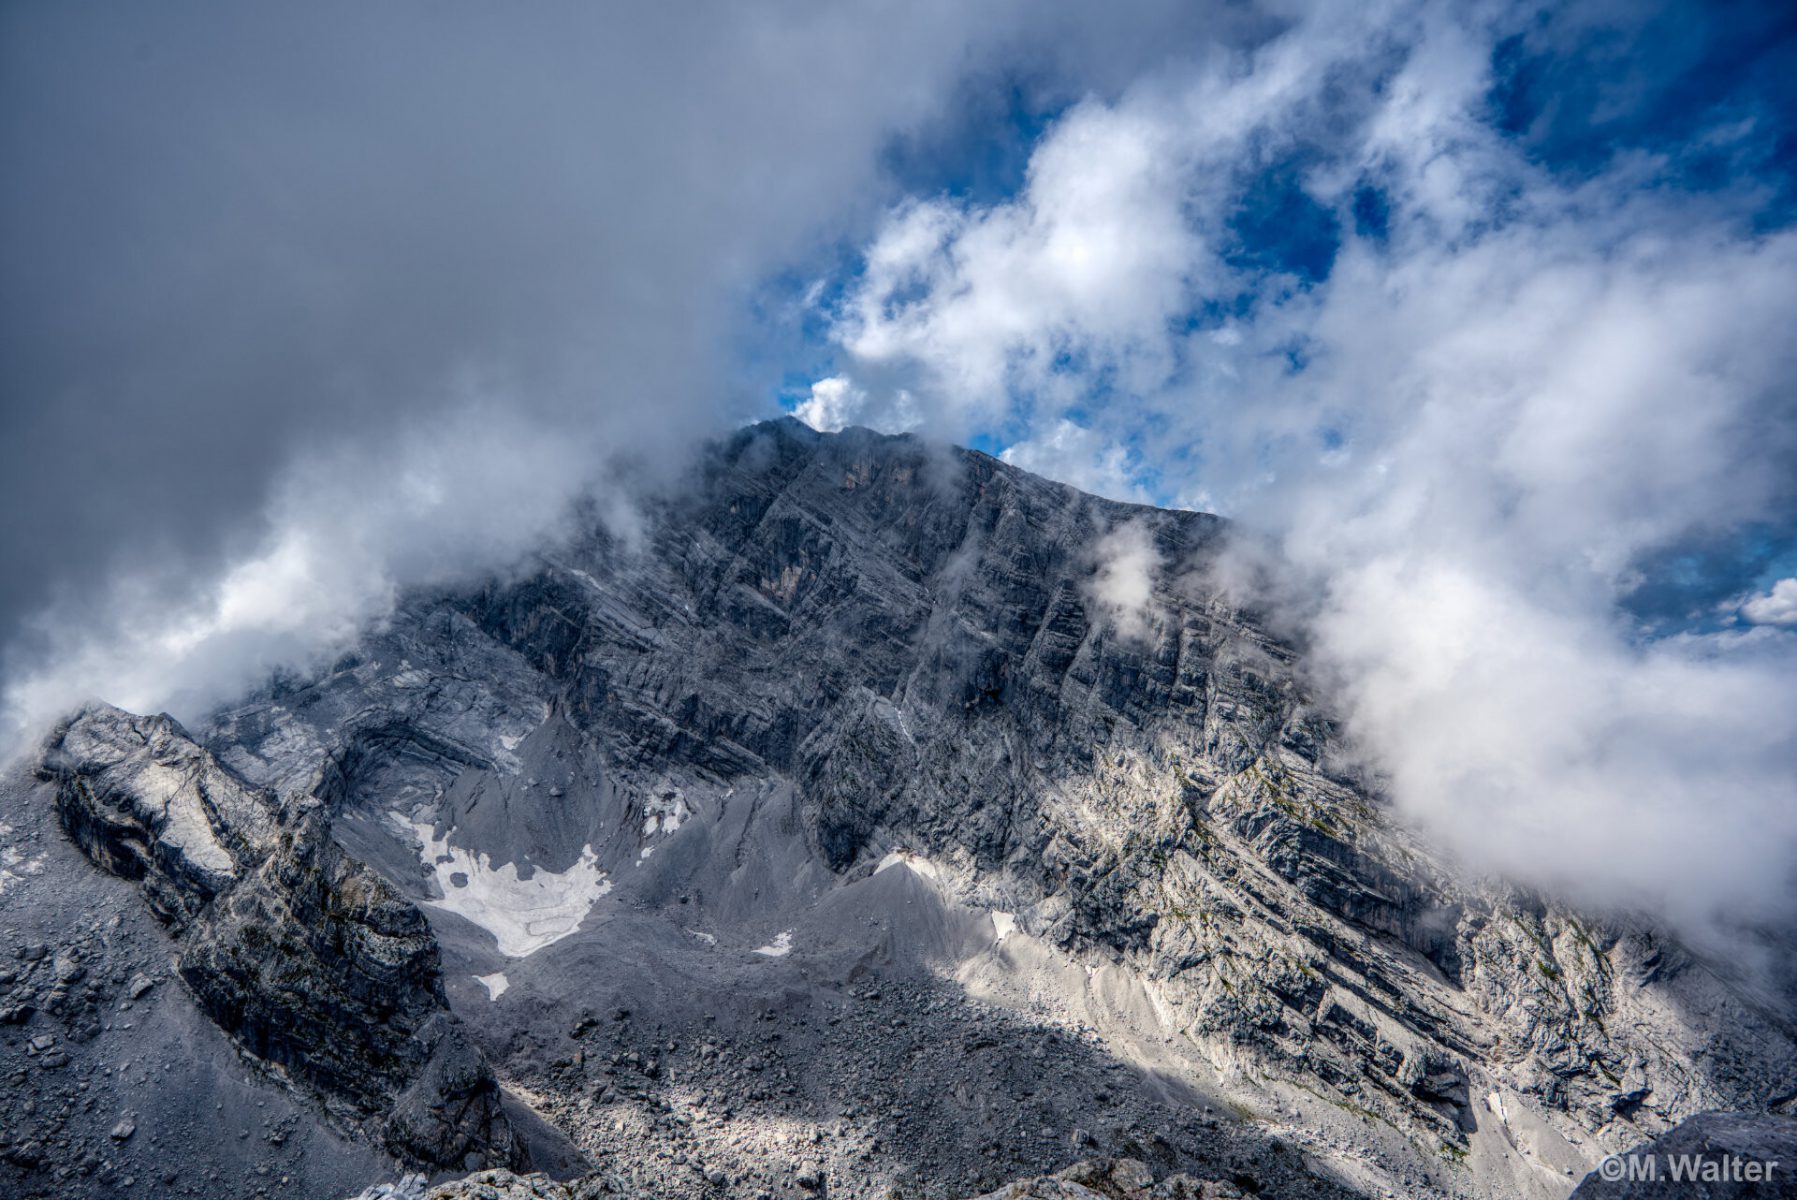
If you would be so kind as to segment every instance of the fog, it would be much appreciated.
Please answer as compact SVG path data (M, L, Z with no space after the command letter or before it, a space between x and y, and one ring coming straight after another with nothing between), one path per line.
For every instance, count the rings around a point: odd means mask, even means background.
M379 615L398 587L499 569L555 532L575 497L673 473L696 441L769 414L798 333L781 319L779 281L821 270L900 194L894 157L954 156L969 112L987 112L1015 87L1046 97L1112 90L1189 40L1254 38L1264 19L1147 2L1112 13L1017 4L536 5L526 13L473 4L242 6L174 4L13 5L0 14L0 418L0 562L5 724L17 732L89 696L192 715L279 665L312 662Z

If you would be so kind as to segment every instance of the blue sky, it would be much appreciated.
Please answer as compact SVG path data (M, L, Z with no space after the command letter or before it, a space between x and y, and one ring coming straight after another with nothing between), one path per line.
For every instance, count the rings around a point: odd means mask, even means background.
M1593 6L1489 12L1479 31L1485 76L1474 94L1456 98L1489 137L1515 158L1507 178L1480 192L1473 226L1527 223L1528 171L1569 192L1588 187L1613 206L1631 192L1750 238L1788 229L1797 213L1797 16L1786 5L1744 3ZM1192 216L1230 270L1230 288L1196 290L1185 307L1157 315L1185 333L1220 329L1327 282L1345 240L1375 258L1387 254L1394 209L1403 212L1377 165L1351 161L1364 152L1353 131L1380 102L1407 50L1397 21L1330 63L1340 87L1267 124L1229 161L1230 185L1222 201ZM1014 74L968 81L949 119L889 144L882 161L896 194L974 212L1023 203L1031 155L1077 102L1115 104L1118 96L1069 97ZM1113 365L1062 347L1053 374L1073 390L1046 399L1038 387L1018 386L1002 406L985 405L953 431L969 445L997 454L1023 442L1044 419L1090 428L1097 413L1119 414L1094 452L1121 452L1124 470L1105 479L1086 471L1077 479L1130 498L1179 504L1203 470L1202 440L1151 436L1163 416L1118 388ZM1715 625L1717 604L1797 571L1797 527L1791 514L1773 509L1727 528L1698 529L1642 552L1645 578L1624 599L1654 636ZM778 394L786 410L800 408L816 379L855 370L832 318L861 278L863 262L846 242L819 275L793 274L776 285L802 319L797 354L789 347ZM1340 449L1354 416L1345 410L1340 420L1320 419L1312 436L1325 451ZM1278 348L1295 374L1306 364L1301 334ZM1201 370L1202 348L1176 347L1184 378ZM874 384L864 414L876 422L884 398ZM928 391L916 372L885 387ZM1593 217L1592 238L1617 236L1616 229ZM1348 171L1321 196L1316 176ZM915 403L896 424L922 417ZM917 297L887 295L889 307Z

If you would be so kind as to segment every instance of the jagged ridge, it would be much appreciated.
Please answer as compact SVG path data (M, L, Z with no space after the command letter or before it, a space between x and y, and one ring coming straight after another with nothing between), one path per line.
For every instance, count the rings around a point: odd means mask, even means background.
M96 704L59 726L45 744L38 773L55 784L58 813L66 831L99 867L142 883L146 900L180 940L179 972L203 1010L251 1055L314 1088L334 1117L348 1125L374 1124L386 1146L404 1161L436 1167L481 1162L518 1166L522 1161L489 1070L449 1014L440 982L437 946L421 913L368 868L350 858L331 840L322 806L303 797L285 806L224 768L169 716L141 718Z

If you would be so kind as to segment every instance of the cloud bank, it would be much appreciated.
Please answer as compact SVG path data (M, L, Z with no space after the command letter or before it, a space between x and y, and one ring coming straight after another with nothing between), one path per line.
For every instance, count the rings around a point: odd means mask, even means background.
M1670 622L1643 616L1679 557L1790 536L1797 526L1797 232L1777 214L1777 180L1756 172L1770 116L1738 108L1669 145L1634 144L1600 157L1555 141L1551 115L1520 121L1506 55L1540 54L1550 72L1588 38L1641 38L1634 13L1588 9L1554 23L1502 6L1309 7L1275 38L1147 75L1120 96L1073 105L1038 141L1017 194L994 205L923 196L895 206L839 301L829 305L839 374L877 410L881 387L899 386L945 428L1003 431L1012 460L1132 499L1137 491L1228 514L1274 549L1282 584L1270 598L1309 640L1316 677L1399 806L1478 867L1604 903L1644 904L1700 928L1791 913L1797 829L1797 638L1785 631L1786 582L1719 623L1714 608L1742 582L1726 575Z
M1021 85L1043 95L1113 89L1190 37L1258 37L1237 18L1158 0L1099 15L1082 5L809 3L710 6L538 4L527 12L471 3L315 4L274 9L178 0L162 5L7 6L0 18L0 433L0 487L10 519L0 527L0 638L5 647L1 724L14 731L90 694L192 715L281 662L309 662L380 613L398 587L500 567L554 531L572 499L619 476L665 474L694 440L771 410L785 336L765 314L772 281L829 260L841 238L862 236L896 193L896 163L954 157L961 118Z

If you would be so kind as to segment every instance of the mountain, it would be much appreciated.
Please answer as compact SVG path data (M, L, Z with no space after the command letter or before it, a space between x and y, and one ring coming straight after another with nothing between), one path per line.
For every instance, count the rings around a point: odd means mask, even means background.
M500 580L409 596L328 669L280 678L190 727L94 705L70 716L5 784L0 835L0 1066L25 1113L0 1143L0 1191L57 1197L155 1181L157 1194L340 1197L406 1171L545 1170L594 1195L960 1197L1108 1156L1263 1196L1564 1197L1599 1159L1711 1109L1788 1113L1797 1095L1794 1009L1635 916L1589 913L1453 868L1351 768L1337 721L1306 691L1300 649L1229 598L1216 569L1231 532L1217 517L1098 500L977 453L856 430L824 436L788 420L738 431L627 523L598 519ZM1132 545L1139 588L1115 587L1117 544Z

